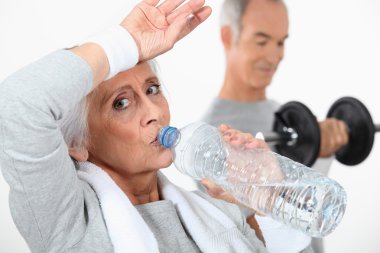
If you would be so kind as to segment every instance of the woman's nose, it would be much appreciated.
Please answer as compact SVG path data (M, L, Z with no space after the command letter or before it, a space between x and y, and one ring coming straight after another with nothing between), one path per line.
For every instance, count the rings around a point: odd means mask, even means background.
M143 116L141 120L142 127L143 126L148 126L148 125L157 123L160 118L162 115L162 108L151 101L152 100L147 99L143 102L144 106L142 108L143 112Z

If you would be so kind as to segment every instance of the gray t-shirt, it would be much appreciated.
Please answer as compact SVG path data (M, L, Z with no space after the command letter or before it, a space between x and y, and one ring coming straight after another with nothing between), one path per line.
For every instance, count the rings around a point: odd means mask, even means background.
M215 98L213 101L208 110L203 117L202 120L214 126L218 126L221 124L226 124L235 129L255 135L258 132L267 132L271 131L274 120L274 112L280 108L280 104L273 100L264 100L252 103L253 102L238 102Z
M177 212L172 202L168 200L163 200L135 206L153 233L158 243L160 253L164 253L179 252L188 253L201 252L185 229L180 220Z
M114 249L98 198L93 188L86 182L79 179L73 162L68 153L68 148L62 135L59 123L90 91L93 83L91 67L81 58L69 51L60 50L45 57L18 71L0 83L0 166L3 176L10 186L9 203L13 219L19 231L26 241L32 252L39 252L112 253ZM213 238L210 242L210 252L234 252L228 247L220 247L222 239L228 245L240 246L245 249L251 249L255 252L267 252L245 221L238 209L234 205L212 199L206 195L201 197L217 206L232 220L236 227L223 229L221 233L216 233L217 221L207 219L205 226L212 232Z

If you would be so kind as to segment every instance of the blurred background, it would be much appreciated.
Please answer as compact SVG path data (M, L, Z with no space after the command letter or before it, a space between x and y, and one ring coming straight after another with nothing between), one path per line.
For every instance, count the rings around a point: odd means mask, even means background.
M294 99L303 103L312 110L318 119L323 119L332 103L342 96L353 96L361 100L369 109L375 122L380 123L380 99L377 86L380 86L380 14L380 1L376 0L291 0L287 1L290 19L290 36L286 46L286 55L270 87L268 96L284 103ZM36 0L32 1L18 0L0 0L0 81L21 67L55 50L72 46L99 30L120 22L137 1L113 0L109 1L93 0ZM211 101L217 94L224 78L224 53L219 37L219 10L223 0L207 1L214 11L210 19L189 36L175 46L173 50L158 58L172 113L172 125L180 127L197 120L202 116ZM378 240L378 229L380 225L379 209L380 141L377 135L371 155L360 165L352 167L343 166L334 160L329 176L335 179L347 190L348 204L345 216L336 230L325 239L325 253L339 252L354 253L360 252L373 253L380 253L380 244ZM0 176L0 252L30 252L14 225L9 211L8 198L9 187ZM177 172L171 167L164 171L176 184L188 189L195 189L192 181Z

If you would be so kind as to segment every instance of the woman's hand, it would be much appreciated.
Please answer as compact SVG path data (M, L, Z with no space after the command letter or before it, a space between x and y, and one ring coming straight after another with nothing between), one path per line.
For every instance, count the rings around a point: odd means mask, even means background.
M133 37L139 49L139 60L142 61L150 59L171 49L175 43L188 34L209 17L211 13L211 8L204 5L206 0L191 0L184 5L180 6L186 0L166 0L158 6L159 0L144 0L136 6L127 17L123 20L121 24Z
M133 9L120 25L130 33L135 42L139 52L139 61L143 61L151 59L171 49L175 43L188 34L209 17L211 13L211 7L204 6L205 0L190 0L184 4L185 0L165 0L158 7L159 0L144 0L137 5ZM91 67L93 74L94 88L99 84L104 81L109 74L111 69L109 56L101 45L95 41L95 43L86 43L78 47L75 47L69 50L76 54L86 61ZM123 71L125 66L119 66L115 63L112 67L113 71ZM126 54L125 57L131 57Z
M254 149L255 148L270 149L269 147L263 140L253 137L253 135L249 133L244 133L239 131L235 129L230 128L228 125L223 124L219 126L219 130L221 133L225 142L227 142L232 146L238 148Z
M243 133L237 130L233 129L226 125L222 125L218 128L223 137L224 141L228 142L232 146L237 148L248 149L256 149L254 148L268 149L269 151L269 146L262 140L254 137L248 133ZM202 185L206 188L208 193L211 197L223 200L227 202L236 204L241 205L237 199L230 193L225 191L219 186L207 179L201 180ZM259 215L263 214L258 213Z

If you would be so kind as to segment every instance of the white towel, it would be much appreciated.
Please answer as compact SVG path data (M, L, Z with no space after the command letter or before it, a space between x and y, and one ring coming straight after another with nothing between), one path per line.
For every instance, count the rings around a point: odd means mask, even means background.
M173 202L178 212L180 219L199 248L203 252L216 252L216 247L220 249L224 252L252 252L253 246L248 243L245 237L230 218L214 205L194 193L185 191L174 185L162 174L158 172L159 184L163 198ZM159 252L157 242L153 234L139 213L122 191L106 172L92 163L86 162L80 164L80 169L78 173L79 178L89 183L95 191L99 199L101 207L108 231L116 253L135 252L143 253L148 252ZM216 238L227 231L233 231L231 240L234 242L219 240L215 246Z
M80 169L78 173L79 178L85 181L91 185L97 194L108 231L111 240L114 248L115 253L127 252L127 248L129 252L154 253L159 253L157 241L147 225L136 209L122 191L111 178L108 174L94 164L88 162L80 163Z
M267 248L270 253L297 253L302 251L306 249L310 245L311 241L311 237L297 230L287 226L268 217L264 217L256 216L256 219L259 225L265 239Z

